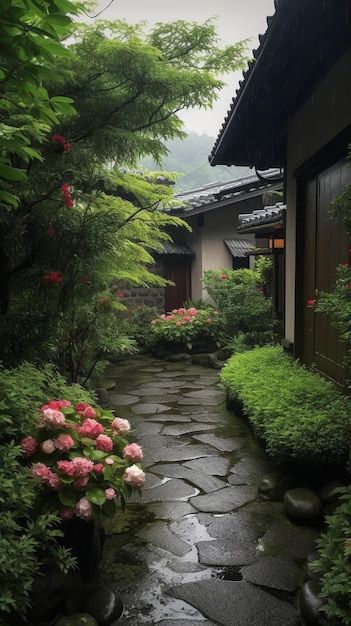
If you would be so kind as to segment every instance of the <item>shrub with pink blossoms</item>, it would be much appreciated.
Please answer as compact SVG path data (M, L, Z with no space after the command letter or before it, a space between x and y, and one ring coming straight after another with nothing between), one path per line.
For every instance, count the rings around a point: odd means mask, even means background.
M219 345L220 331L220 323L218 311L214 310L210 305L206 308L198 309L194 307L174 309L166 315L163 314L151 321L148 347L152 350L155 348L164 348L176 352L193 350L194 346L199 347L205 346L209 344Z
M135 443L128 443L124 436L131 430L129 421L115 416L112 411L92 406L84 402L73 405L65 400L53 400L40 408L35 430L22 439L21 444L26 462L31 463L30 471L33 477L41 483L43 490L43 510L48 511L57 511L62 519L68 519L75 516L87 521L97 514L113 516L119 503L123 506L134 490L144 486L145 475L139 464L143 457L141 447Z

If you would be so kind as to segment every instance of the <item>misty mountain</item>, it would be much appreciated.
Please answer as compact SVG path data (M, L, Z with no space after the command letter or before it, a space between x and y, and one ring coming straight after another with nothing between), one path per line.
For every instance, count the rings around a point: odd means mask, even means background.
M176 172L180 174L178 181L175 186L175 193L191 190L213 182L228 182L239 177L246 175L249 171L247 167L233 167L221 166L211 167L208 161L208 157L214 145L216 139L205 134L200 135L195 132L190 132L184 140L176 139L166 143L168 154L160 167L150 158L145 158L140 161L140 165L149 170L154 171L162 170L163 171Z

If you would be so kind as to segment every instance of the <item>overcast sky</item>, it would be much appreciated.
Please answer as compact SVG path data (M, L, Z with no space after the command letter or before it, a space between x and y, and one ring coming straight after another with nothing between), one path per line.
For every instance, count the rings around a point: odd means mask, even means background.
M231 44L244 39L250 39L249 47L251 51L259 46L258 35L264 33L267 28L267 16L274 15L274 0L128 0L98 0L96 14L107 8L99 15L99 19L124 19L130 23L146 21L150 24L157 22L166 22L180 19L202 23L208 18L216 17L217 32L224 44ZM217 137L242 76L242 71L223 77L228 86L224 88L212 111L193 110L179 114L184 120L186 131L193 130L200 134L204 133L213 137Z

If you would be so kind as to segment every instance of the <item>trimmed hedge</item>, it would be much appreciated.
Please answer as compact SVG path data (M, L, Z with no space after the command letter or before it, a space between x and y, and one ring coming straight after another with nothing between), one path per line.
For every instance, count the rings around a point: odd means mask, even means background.
M227 392L229 401L239 401L256 434L262 441L268 454L279 464L294 462L314 467L323 466L341 467L346 465L351 444L351 399L341 394L330 381L307 369L283 351L280 346L254 348L250 351L234 355L228 360L221 372L221 380Z

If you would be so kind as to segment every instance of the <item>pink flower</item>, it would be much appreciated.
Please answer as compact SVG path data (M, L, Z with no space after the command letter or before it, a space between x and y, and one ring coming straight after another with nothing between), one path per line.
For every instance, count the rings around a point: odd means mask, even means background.
M105 459L105 463L108 465L112 465L114 464L114 460L112 458L108 457Z
M210 318L209 317L206 321L208 322L206 323L210 323L208 324L212 323L212 319Z
M106 489L105 490L106 499L108 500L112 500L116 495L116 493L114 489L112 488L108 488Z
M261 292L263 292L264 291L262 286L260 287L258 287L258 291Z
M74 468L74 476L80 477L86 475L94 469L94 462L83 457L77 457L73 459L72 464Z
M178 313L178 309L173 309L172 312L173 314L177 314Z
M94 419L86 418L79 429L79 433L83 436L95 439L98 435L103 433L104 429L102 425Z
M224 273L222 273L221 276L222 279L227 279L228 277L228 275Z
M124 434L129 432L131 428L129 421L127 419L119 418L121 417L116 417L113 421L111 425L112 430L114 431L113 434Z
M75 510L77 517L87 520L91 519L92 515L92 505L88 500L86 497L82 497L78 502L76 505Z
M187 311L188 314L191 315L196 315L197 313L197 309L193 307L190 307Z
M40 463L36 463L31 469L31 472L33 476L43 482L47 482L48 481L51 474L51 472L50 468L43 463L39 462Z
M71 477L73 477L75 473L75 469L72 461L64 460L60 461L58 461L57 466L59 471Z
M177 312L179 313L177 314L183 314L185 313L185 309L181 307L182 308L179 308Z
M89 477L88 475L77 478L74 482L74 487L79 488L85 488L89 481Z
M157 322L158 321L154 319L153 321L152 319L150 323L153 325L155 325Z
M64 425L66 420L65 416L61 411L49 408L42 411L44 418L43 422L46 427L51 428L56 428Z
M123 478L125 483L132 487L140 487L144 486L145 482L145 474L137 465L133 465L125 469Z
M70 507L62 507L58 512L59 517L66 520L71 518L73 517L75 512L74 508Z
M69 435L65 434L61 434L54 440L54 444L57 449L61 450L65 450L70 449L73 445L74 447L74 442L73 438Z
M53 472L51 472L48 479L48 484L53 490L57 490L61 488L62 487L62 483L58 476Z
M94 464L94 466L93 471L98 474L102 474L104 471L104 467L102 463L96 463L98 464Z
M123 458L128 460L135 461L139 461L143 459L143 456L142 449L139 445L135 443L132 443L124 447L123 454Z
M72 149L72 145L69 143L64 143L63 146L64 151L70 151Z
M314 306L316 302L317 301L313 299L309 299L307 302L307 305L310 306Z
M349 263L344 263L340 265L342 266L341 267L349 268L347 267L349 267Z
M120 291L117 293L118 297L123 298L124 296L124 292L122 291Z
M97 415L96 411L87 403L86 402L82 402L75 405L75 410L79 413L84 417L89 418L95 418Z
M64 143L68 140L65 137L58 134L54 134L52 138L53 143L65 144Z
M41 445L41 450L46 454L50 454L55 451L55 444L53 440L51 439L46 439L48 440L43 441Z
M213 310L213 315L216 316L220 315L219 314L219 313L216 309L214 312Z
M105 435L101 434L96 438L95 443L96 449L99 450L106 452L109 452L113 450L113 442L111 438Z
M21 445L27 457L33 455L36 450L37 446L37 442L35 438L31 436L28 436L21 440Z
M179 327L183 324L182 323L181 321L177 321L176 324L177 327Z
M64 400L51 400L51 401L40 408L40 413L43 413L45 409L49 409L58 410L62 407L66 407L71 405L70 401Z

